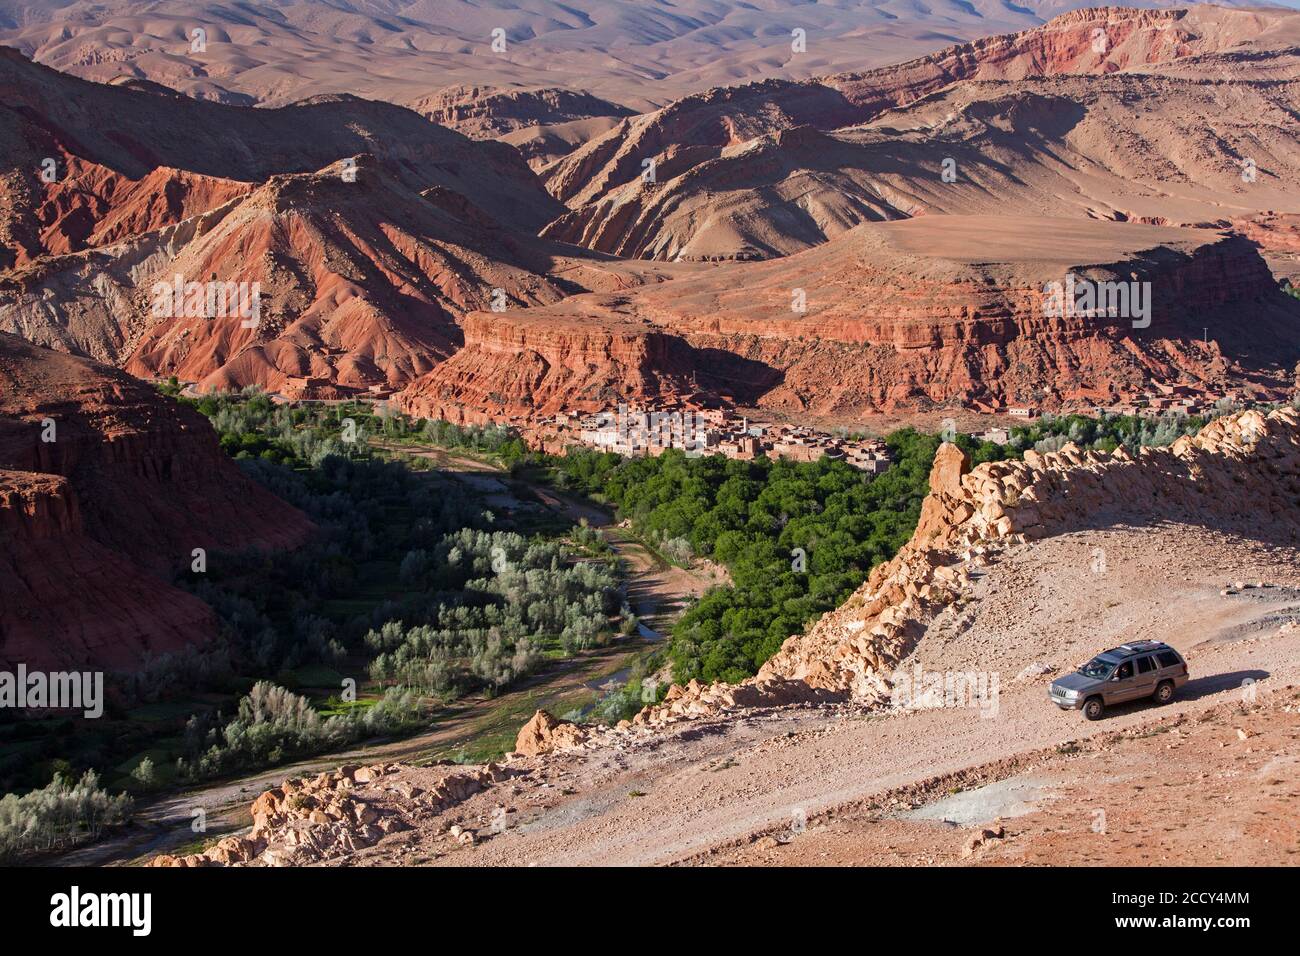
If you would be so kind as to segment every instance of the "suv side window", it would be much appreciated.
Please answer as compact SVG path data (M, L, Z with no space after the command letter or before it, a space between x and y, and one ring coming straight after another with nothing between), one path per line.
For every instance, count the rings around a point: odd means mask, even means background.
M1172 651L1165 651L1157 654L1157 658L1161 667L1170 667L1177 666L1180 662L1178 655Z
M1149 656L1140 658L1137 662L1138 673L1143 674L1148 673L1155 670L1156 666L1153 658Z
M1131 661L1126 661L1120 665L1116 672L1115 679L1122 680L1130 679L1133 675L1133 665Z

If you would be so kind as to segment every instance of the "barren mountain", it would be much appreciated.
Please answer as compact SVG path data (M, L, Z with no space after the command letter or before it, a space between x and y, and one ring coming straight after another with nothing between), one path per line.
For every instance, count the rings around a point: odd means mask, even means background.
M506 229L464 197L440 187L414 193L368 156L358 156L319 173L273 176L263 185L205 214L107 247L43 259L11 274L0 288L0 321L32 340L111 361L142 377L178 376L205 389L255 384L287 394L325 397L376 386L401 387L457 351L463 339L455 318L469 311L553 303L567 294L635 282L654 271L627 267L585 254L566 258L564 249ZM257 289L258 315L160 309L157 289L210 280Z
M297 0L283 4L187 2L155 3L144 0L6 0L0 6L0 39L46 64L104 83L123 76L154 81L196 97L240 104L282 105L308 96L345 92L396 103L411 103L451 85L481 86L485 72L498 84L583 90L643 110L699 90L769 77L801 78L899 61L964 39L1029 28L1081 4L1067 0L932 0L854 0L833 4L790 4L778 1L694 0L650 5L632 0L529 0L519 3L454 0ZM803 30L803 48L794 50L794 30ZM1172 6L1159 0L1141 6Z
M455 404L501 416L568 407L602 408L621 398L673 397L693 370L699 390L744 404L845 417L873 410L1023 404L1057 407L1065 401L1108 402L1140 394L1153 382L1185 382L1211 391L1245 379L1264 394L1281 394L1294 382L1300 303L1279 292L1253 244L1223 231L1172 228L1094 220L929 216L910 220L859 225L831 242L779 260L705 267L699 274L618 295L576 296L548 308L465 320L466 348L402 394L400 402L414 414L449 413ZM1147 290L1148 319L1097 314L1051 315L1044 291L1070 274L1090 282L1119 282Z
M149 185L192 197L150 217L134 211L134 224L154 229L217 206L239 190L228 182L259 183L276 174L316 171L348 157L370 152L407 186L418 191L438 186L469 197L490 215L521 229L534 230L550 219L559 207L541 188L516 151L499 143L477 143L403 108L346 96L327 97L277 110L238 108L87 82L32 63L10 49L0 48L0 85L7 93L0 105L0 144L9 160L0 187L0 238L21 252L5 252L0 267L45 253L82 248L90 238L105 241L124 237L121 229L106 232L99 219L105 216L122 217L121 208L159 201ZM46 236L70 207L80 210L74 227Z
M617 254L662 259L764 258L786 254L826 240L861 222L938 212L964 214L1016 211L1198 225L1300 208L1296 184L1300 155L1293 129L1300 93L1300 14L1193 9L1189 11L1100 10L1072 12L1030 32L981 40L893 67L796 84L776 84L700 95L619 125L544 170L547 186L572 209L547 227L545 235ZM1104 36L1105 52L1093 50L1094 31Z
M535 239L531 233L558 209L513 148L474 141L401 108L344 97L274 110L247 109L88 83L0 53L0 70L15 96L0 109L0 129L17 160L0 189L0 233L12 241L8 271L0 273L0 328L44 344L127 367L143 376L174 374L217 387L254 383L293 394L335 395L352 390L401 386L455 352L462 338L454 319L471 310L551 303L572 292L617 288L655 277L657 271ZM257 289L258 317L159 307L158 290L195 283ZM88 121L93 112L125 117L108 133ZM43 156L51 157L54 182L42 178Z
M0 662L8 667L21 662L34 669L80 666L135 670L151 657L206 643L216 636L216 621L207 605L167 583L173 573L191 564L196 547L215 552L294 547L302 543L312 528L306 517L244 476L219 447L203 416L156 394L151 387L122 372L36 346L0 332L0 612Z
M0 277L0 328L150 375L173 374L217 388L255 383L289 394L326 397L413 384L403 401L411 411L477 418L634 397L707 395L829 415L950 403L1056 402L1131 397L1155 379L1222 388L1244 374L1265 394L1292 380L1291 300L1281 300L1253 252L1216 234L1143 234L1146 246L1114 248L1088 219L1239 227L1267 245L1285 244L1284 232L1264 226L1295 209L1295 29L1300 17L1279 12L1195 11L1098 10L1068 14L1032 31L971 42L899 66L805 82L775 80L695 94L642 117L601 117L601 100L549 90L473 87L425 99L425 112L482 134L507 128L544 151L557 148L544 131L608 120L618 125L543 170L552 198L516 152L502 143L476 142L405 109L343 96L272 110L206 104L152 90L89 84L6 54L0 62L15 102L0 112L0 129L20 163L7 174L1 230L14 241L9 271ZM1064 246L1052 269L1097 266L1113 279L1155 268L1156 331L1127 336L1117 323L1044 335L1035 297L1047 280L1025 238L1045 230L1002 215L1075 216L1082 246ZM152 291L176 281L257 284L265 307L257 322L157 314ZM762 259L809 250L769 270L676 269L684 281L637 293L627 290L659 273L548 241L558 239L616 255L665 259ZM991 272L940 240L928 248L895 246L894 237L944 235L948 226L873 230L867 225L926 214L981 214L952 233L994 249ZM1241 303L1260 310L1261 321L1244 328L1225 319ZM1183 67L1202 60L1222 69L1213 83ZM125 117L110 134L87 120L92 113ZM566 120L552 127L523 126L536 111ZM610 299L559 301L592 289L618 293ZM804 289L812 307L792 312L793 289ZM53 160L54 183L41 179L43 156ZM919 312L912 299L927 295L940 306ZM1167 253L1129 263L1167 240ZM1064 240L1050 225L1047 249Z

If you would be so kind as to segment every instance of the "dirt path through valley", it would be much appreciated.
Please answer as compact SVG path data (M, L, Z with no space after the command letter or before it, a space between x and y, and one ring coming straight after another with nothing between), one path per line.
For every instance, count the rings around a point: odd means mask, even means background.
M398 740L369 744L206 785L138 804L133 824L118 835L69 853L52 862L58 865L106 865L164 852L248 826L247 806L257 795L289 777L309 776L345 763L420 762L462 754L473 759L489 745L509 746L518 730L538 708L561 713L590 698L594 689L624 679L631 664L660 638L675 614L717 580L713 576L668 565L632 536L612 524L611 516L596 505L542 486L527 485L545 505L575 523L584 518L604 535L623 564L630 606L650 626L634 638L619 638L614 644L555 664L495 699L477 695L454 702L436 714L430 730ZM442 469L458 469L477 477L507 478L506 473L490 464L435 448L380 445L384 450L428 457ZM200 813L207 830L197 834L190 827Z

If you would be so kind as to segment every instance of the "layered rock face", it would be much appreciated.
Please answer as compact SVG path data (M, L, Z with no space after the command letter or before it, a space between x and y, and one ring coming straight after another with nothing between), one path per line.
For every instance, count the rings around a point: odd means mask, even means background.
M1249 242L1219 232L1105 223L994 217L929 217L861 226L837 240L799 255L743 268L728 286L703 278L644 291L643 310L656 324L682 335L696 348L717 347L782 374L779 386L765 389L737 379L731 392L765 406L833 413L864 409L926 408L932 404L1036 404L1123 399L1140 393L1153 381L1191 380L1212 391L1250 368L1265 371L1277 396L1290 387L1299 353L1291 344L1300 312L1277 292L1265 264ZM1137 299L1113 315L1052 311L1043 290L1072 276L1082 283L1117 283L1145 297L1146 317L1134 311Z
M894 66L862 72L839 73L820 80L841 91L852 104L867 115L906 105L955 82L971 80L1019 80L1027 77L1066 74L1100 74L1143 67L1233 46L1245 36L1257 36L1261 22L1249 13L1225 10L1152 10L1106 6L1065 12L1039 27L1022 32L984 37Z
M411 100L407 105L431 120L477 140L496 139L514 146L533 169L539 170L615 126L621 119L634 115L633 110L585 92L554 88L455 86Z
M1300 352L1300 305L1280 293L1253 244L1225 232L1108 222L953 216L864 224L823 245L776 261L698 269L692 274L618 294L571 297L551 307L475 318L466 324L466 349L403 396L411 413L452 412L458 405L505 414L570 407L609 408L621 400L680 397L685 386L741 404L828 415L955 405L1029 404L1052 408L1067 402L1123 400L1145 392L1152 381L1187 382L1213 392L1248 377L1260 394L1276 397L1291 386ZM1072 276L1084 283L1120 283L1131 300L1112 315L1050 312L1045 289Z
M0 253L0 264L21 267L44 255L58 256L111 244L172 225L221 206L253 189L251 184L159 166L136 181L108 167L63 152L55 146L49 152L64 163L63 177L38 189L12 173L8 174L10 195L30 200L30 220L22 224L28 233L12 247L7 264Z
M0 662L38 667L90 666L119 669L138 667L146 658L202 644L216 636L216 623L207 605L166 583L176 569L189 565L196 547L212 552L295 547L305 541L313 526L303 515L245 477L221 451L203 416L156 395L148 386L123 373L41 348L0 332L0 530L6 545L0 555Z
M615 407L619 402L649 399L686 399L697 393L690 380L699 358L681 339L631 323L585 322L578 318L559 320L527 310L513 313L471 313L460 323L465 336L464 348L429 374L417 380L397 396L396 403L406 414L464 422L486 422L575 409L594 411Z
M411 101L409 107L434 122L460 132L474 139L492 139L513 131L530 127L555 125L602 117L624 117L632 115L633 111L585 92L553 88L501 88L457 85Z
M141 315L143 334L125 362L126 369L144 377L173 375L219 390L251 383L289 394L403 385L455 352L461 342L454 318L473 308L487 308L496 298L515 307L558 301L563 287L545 277L554 261L510 234L457 194L431 193L422 197L406 190L368 157L356 158L353 181L345 181L335 168L316 175L275 177L231 210L153 274L155 282L177 273L187 280L217 273L226 281L257 283L261 299L260 325L250 329L242 319L180 316L157 322Z

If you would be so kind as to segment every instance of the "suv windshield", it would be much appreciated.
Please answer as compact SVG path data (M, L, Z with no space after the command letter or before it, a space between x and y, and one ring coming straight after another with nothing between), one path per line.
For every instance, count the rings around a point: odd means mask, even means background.
M1100 680L1104 680L1109 676L1116 663L1101 656L1098 656L1080 668L1080 673L1087 677Z

